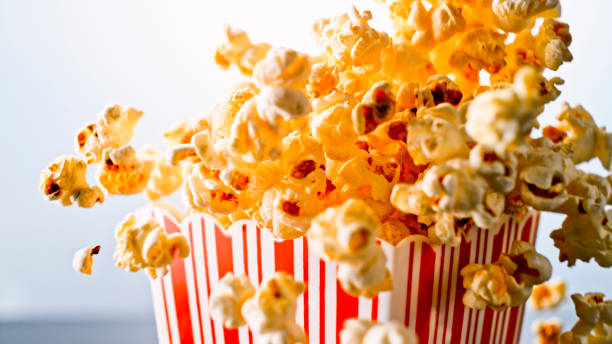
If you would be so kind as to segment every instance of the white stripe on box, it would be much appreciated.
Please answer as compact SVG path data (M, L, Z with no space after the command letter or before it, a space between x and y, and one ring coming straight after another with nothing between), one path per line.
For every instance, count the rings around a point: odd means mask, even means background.
M389 268L393 273L393 289L389 292L379 294L379 302L384 304L389 308L388 312L382 312L379 306L378 316L380 320L388 321L390 319L394 319L404 324L405 320L407 301L408 275L408 266L411 250L411 242L406 241L396 247L383 243L383 248L385 249L385 253L389 259Z
M229 228L225 234L230 233L232 240L232 251L233 271L235 275L240 274L246 274L246 268L244 262L244 255L247 254L244 250L242 232L243 222L236 222ZM244 326L240 326L238 329L238 336L240 343L248 343L248 327Z
M451 249L453 253L453 257L450 288L449 292L450 294L449 307L449 311L447 315L447 324L446 328L448 329L445 333L445 342L450 342L450 340L452 333L455 303L455 295L457 291L456 289L458 274L459 274L458 267L460 255L460 245Z
M169 271L162 279L163 286L165 290L166 303L168 308L168 318L170 326L170 332L172 339L172 343L180 343L180 338L179 334L178 321L176 313L176 308L174 298L173 288L172 283L172 271Z
M421 261L422 255L422 241L414 242L414 249L413 251L414 259L412 275L412 279L410 282L411 286L411 295L409 319L409 328L414 329L416 328L416 311L417 307L419 286L420 272Z
M335 263L327 262L325 264L325 301L325 344L331 344L335 343L336 335L336 327L337 299L337 284L336 280L337 270L337 266Z
M205 222L204 234L206 237L207 255L209 268L210 286L211 294L215 292L218 283L219 277L216 246L216 237L215 222L207 218ZM216 343L221 344L225 343L223 329L223 325L213 321Z
M430 314L429 325L429 344L434 344L434 333L438 324L437 318L439 310L438 305L438 295L440 284L441 258L441 251L440 246L433 247L435 256L434 271L433 287L432 296L432 301Z
M274 275L275 269L275 256L274 237L269 230L263 229L260 236L261 240L262 264L262 281L266 280Z
M166 343L168 342L167 338L169 338L168 329L166 325L166 320L164 304L161 283L162 282L158 279L152 280L150 282L153 298L154 312L156 323L157 332L158 338L159 343Z
M363 297L359 297L358 302L358 318L361 319L372 320L372 312L373 300L369 298ZM380 293L379 295L379 300L380 298Z
M191 251L189 256L185 259L183 261L185 268L186 287L187 287L188 298L194 343L203 344L200 335L200 325L198 316L198 307L196 295L195 284L196 276L194 276L194 265L192 261L192 256L194 253L194 243L191 241ZM190 237L189 228L189 224L185 224L185 226L181 226L181 231L188 239L193 238L193 233ZM192 227L192 233L193 231L193 225Z
M247 226L247 248L248 268L248 272L249 278L253 286L259 286L258 266L257 249L258 242L257 241L257 231L259 230L254 223L249 223Z
M507 334L508 324L510 313L510 309L506 309L503 322L502 337L502 343L506 343L507 338ZM508 252L512 244L516 239L520 225L519 221L513 220L513 223L512 230L510 234L510 240L508 246Z
M320 278L319 259L316 253L309 247L308 258L308 266L309 272L308 274L309 278L307 291L309 294L309 344L324 344L319 342L319 321L320 315L319 298Z
M469 317L471 309L467 307L464 308L464 313L462 325L461 338L461 343L466 343L467 335L468 331L467 324L470 317ZM472 263L475 262L476 252L477 240L471 240L470 255L468 263ZM471 236L475 236L475 229L472 229L468 235Z
M210 318L208 308L208 302L207 279L204 252L203 239L205 228L203 228L201 219L196 218L192 223L193 237L195 243L193 252L196 263L196 275L200 283L198 284L201 315L204 338L204 342L207 344L213 342L213 338L212 329L210 325ZM204 222L209 222L206 218Z
M303 264L304 255L303 252L303 241L305 238L301 237L293 240L294 260L294 279L297 281L304 281ZM297 300L296 317L296 322L300 327L304 328L304 297L305 299L304 293L299 296Z
M450 256L454 249L446 245L442 248L445 252L444 257L444 261L441 267L444 269L441 287L441 293L440 306L439 308L441 311L438 316L437 322L438 326L436 341L437 344L442 344L444 330L447 329L448 323L445 323L444 321L449 311L449 307L447 304L448 294L449 290L448 285L448 281L451 273Z

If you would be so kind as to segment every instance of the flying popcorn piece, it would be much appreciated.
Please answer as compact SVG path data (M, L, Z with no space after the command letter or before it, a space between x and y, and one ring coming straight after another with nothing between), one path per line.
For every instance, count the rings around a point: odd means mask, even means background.
M215 61L222 69L229 69L231 65L235 65L243 74L250 76L256 64L265 58L271 47L265 43L253 44L246 33L241 30L233 29L228 24L225 29L226 42L219 46L215 53Z
M340 333L340 344L368 344L372 343L389 344L416 344L419 342L416 333L399 322L392 321L384 323L377 323L372 321L359 319L349 319L345 321L344 326Z
M137 154L134 148L130 146L125 146L118 149L104 152L104 163L102 167L98 172L98 179L100 183L109 194L122 194L124 195L140 193L146 188L156 163L144 154Z
M539 320L534 322L532 325L532 332L537 336L537 340L533 344L558 344L560 340L561 331L562 325L559 319L554 318L549 320L543 321Z
M546 18L543 23L538 34L539 43L538 52L540 59L544 61L544 66L552 70L556 70L565 62L569 62L573 60L573 57L569 49L569 47L572 41L572 37L569 31L569 25L549 18Z
M175 258L186 258L190 252L189 245L185 236L180 233L167 234L165 230L156 220L152 219L146 221L138 220L135 215L129 214L126 218L117 228L115 232L115 237L117 241L116 249L113 257L117 266L126 270L134 272L143 269L152 280L164 275L169 271L169 266Z
M538 14L547 10L556 8L559 4L559 0L494 0L492 4L492 9L495 16L496 24L502 29L508 32L518 32L525 28L529 25L530 19Z
M93 260L93 256L99 253L101 246L97 244L97 246L90 248L84 248L77 251L74 256L72 265L74 270L81 273L90 275L92 270Z
M552 232L550 236L554 241L555 246L560 250L559 259L562 262L567 261L569 266L573 266L577 260L588 262L593 258L600 266L607 267L612 266L612 210L606 210L600 209L592 213L588 213L584 211L566 217L561 228Z
M255 342L261 344L289 343L296 344L306 344L307 340L304 330L295 323L298 296L304 292L306 285L301 282L294 281L291 276L283 272L277 272L260 286L253 297L247 300L242 307L242 313L247 323L255 338Z
M181 187L183 180L182 167L177 165L174 166L168 163L166 159L159 153L153 149L147 149L144 154L148 157L147 160L153 160L155 164L144 192L146 197L151 201L155 201L163 197L170 195L175 192Z
M576 312L579 319L570 331L562 333L560 339L561 344L601 343L608 343L612 342L612 301L608 300L604 300L604 295L600 293L588 293L584 294L573 294L571 297L574 303Z
M363 201L356 199L349 199L340 206L329 208L315 217L308 232L308 237L313 246L324 259L339 262L338 278L344 290L353 295L369 297L373 297L381 291L388 290L393 286L389 270L386 267L386 256L376 242L376 238L381 226L380 222L374 212Z
M549 261L542 255L536 252L531 244L521 241L514 241L508 254L501 254L498 260L491 264L469 264L460 271L463 281L463 285L466 290L462 302L468 307L481 310L488 306L495 310L502 310L520 305L527 301L534 285L539 284L549 279L552 271L552 267Z
M552 281L548 283L537 285L534 288L530 299L530 304L534 309L539 310L551 309L556 307L564 300L565 296L566 285L562 280L558 280L556 281Z
M271 48L268 52L265 58L253 68L253 73L254 79L259 87L263 86L286 87L303 89L307 83L310 72L311 63L307 55L288 48Z
M242 308L245 302L255 295L255 288L251 283L247 276L242 274L236 276L229 271L219 282L215 291L211 294L209 303L211 317L217 322L223 323L226 328L234 328L247 324L242 314Z
M76 139L76 147L78 152L83 155L88 164L97 163L102 160L104 151L111 149L116 149L129 144L134 134L134 128L142 116L143 112L131 107L124 109L119 105L114 105L106 108L103 112L98 115L99 119L96 122L89 124L78 133Z
M360 104L355 107L352 112L353 124L356 132L361 135L370 133L372 131L381 123L392 117L395 112L395 100L393 99L393 95L390 91L390 84L383 82L379 82L374 85L364 96Z
M103 203L104 199L104 194L98 186L90 187L86 180L87 164L79 158L73 157L60 156L49 165L46 169L41 172L40 179L40 190L44 197L51 201L57 201L64 206L69 206L76 202L79 207L87 208L91 208L97 203Z

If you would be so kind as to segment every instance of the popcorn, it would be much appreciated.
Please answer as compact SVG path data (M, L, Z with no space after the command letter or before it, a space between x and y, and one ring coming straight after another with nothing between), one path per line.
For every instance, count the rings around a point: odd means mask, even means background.
M90 275L92 270L93 260L93 256L99 253L101 247L98 245L91 248L84 248L77 251L74 256L72 265L74 270L81 273Z
M104 151L110 149L116 149L129 144L134 134L134 128L143 114L143 112L134 108L130 107L124 110L120 105L114 105L106 108L103 112L98 115L99 119L95 122L87 125L77 134L76 141L77 151L85 156L85 159L88 164L97 163L102 160Z
M261 287L257 290L254 296L246 301L242 308L243 315L250 329L253 333L255 338L255 342L263 344L284 343L300 343L305 344L307 341L304 330L295 323L297 303L297 297L304 292L306 287L304 283L294 281L290 276L283 272L277 272L270 278L262 283Z
M40 190L45 198L51 201L58 201L64 206L68 206L76 202L78 206L86 208L91 208L97 203L103 203L104 199L104 195L102 191L98 186L90 187L86 180L86 175L87 165L83 160L73 157L60 156L47 167L47 169L42 171L40 177Z
M431 13L432 21L432 26L433 36L436 41L445 41L456 33L463 31L466 24L461 12L461 9L450 3L441 3L433 9Z
M448 62L450 65L458 70L469 80L478 81L478 71L483 69L492 74L499 72L505 64L504 56L505 58L504 41L506 38L506 34L501 34L491 29L479 27L475 27L466 30L457 36L455 51L451 55Z
M146 187L152 172L155 165L154 161L146 158L143 159L137 155L133 147L129 146L125 146L115 150L104 152L104 164L98 173L98 179L100 183L109 194L136 194L142 192Z
M186 258L190 252L189 245L185 236L179 233L167 234L162 226L153 219L146 221L139 221L133 214L129 214L126 218L117 228L115 232L115 237L117 241L116 249L113 257L116 261L117 266L128 271L136 271L144 269L148 276L153 279L164 275L168 272L169 266L176 257L182 258Z
M318 98L322 96L325 96L332 92L338 82L338 74L335 68L322 62L312 65L310 74L306 88L309 94L314 98Z
M381 225L374 212L362 201L355 199L349 199L340 206L329 208L313 219L308 235L314 248L320 253L323 259L339 262L338 278L342 286L348 293L358 296L373 297L381 291L388 290L392 287L390 272L385 266L386 258L383 251L376 243L376 237Z
M510 152L499 155L494 151L486 148L482 145L478 144L470 150L469 162L471 167L481 176L485 178L490 187L494 190L501 193L507 193L511 191L515 188L518 171L518 162L516 156Z
M371 343L392 344L415 344L419 342L415 332L398 322L377 323L368 320L354 319L349 319L345 321L344 326L340 333L340 344L367 344Z
M533 342L536 344L558 344L560 340L561 330L561 321L555 318L545 321L535 321L532 325L532 332L538 336L538 340Z
M220 279L216 289L210 296L210 313L212 318L217 322L221 322L227 328L234 328L247 324L242 314L242 308L245 302L255 295L255 289L246 275L234 275L229 271L224 277Z
M220 139L229 137L231 134L231 128L237 113L248 100L256 96L259 92L258 86L250 82L246 82L236 85L234 88L224 100L215 106L210 116L210 131L209 135L212 139L211 144L213 144Z
M359 150L355 146L358 136L354 129L351 117L351 111L356 103L355 99L349 95L338 92L333 92L327 96L319 98L313 105L314 109L311 125L312 136L321 144L327 157L334 160L342 161L346 160Z
M521 241L514 241L508 254L501 254L498 260L491 264L469 264L462 269L460 273L463 278L463 286L467 289L462 302L468 307L480 310L488 306L495 310L503 310L509 307L519 306L525 302L531 293L533 286L549 279L551 274L552 268L549 261L543 256L537 253L529 243Z
M612 339L612 301L608 300L604 300L604 295L600 293L587 293L583 295L579 294L573 294L572 297L579 320L570 331L561 334L560 343L565 344L592 343L609 343Z
M423 165L431 163L439 163L457 157L467 157L469 150L464 136L461 130L453 123L443 118L427 115L419 119L409 122L407 129L408 133L407 138L407 148L410 155L416 164Z
M176 191L181 187L183 181L182 168L179 166L171 166L156 150L148 150L145 154L151 156L151 160L154 160L155 166L151 172L151 173L148 183L144 192L147 198L153 201L157 200L160 198L170 195Z
M227 40L225 43L218 47L215 53L215 61L222 69L227 69L232 65L236 65L241 72L246 75L251 75L254 67L258 62L265 58L266 54L271 49L269 45L265 43L253 44L244 31L232 29L230 26L226 26L225 33Z
M492 9L495 16L496 24L502 29L509 32L518 32L527 27L529 24L530 19L540 13L558 6L559 2L558 0L547 0L543 1L537 0L493 0Z
M310 62L308 56L291 49L285 48L272 48L267 54L265 58L253 68L253 73L254 79L259 86L291 87L298 88L303 88L307 82L310 71Z
M395 112L395 101L392 94L390 92L390 85L385 82L379 82L374 85L364 96L361 103L354 108L352 112L353 124L356 132L361 135L370 133L372 131L381 123L389 119Z
M562 302L565 297L566 284L562 281L558 280L558 281L551 282L544 284L538 285L534 287L530 300L530 305L537 310L551 309L556 307Z
M238 210L240 200L230 187L227 186L218 179L217 172L208 169L204 164L201 163L194 166L184 180L183 191L183 198L188 207L200 211L207 210L215 214L225 215L230 214Z
M272 126L276 125L279 119L286 121L294 119L309 113L312 109L309 101L305 93L300 90L283 87L264 87L256 98L257 104L257 111L260 115L268 124Z

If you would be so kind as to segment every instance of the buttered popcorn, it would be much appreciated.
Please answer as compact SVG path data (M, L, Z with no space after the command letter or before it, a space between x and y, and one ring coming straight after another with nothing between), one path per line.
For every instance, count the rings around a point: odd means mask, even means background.
M115 237L117 241L116 249L113 257L116 261L117 266L128 271L137 271L143 269L153 279L164 275L168 272L169 266L176 257L184 258L188 256L190 252L186 237L179 233L167 234L163 227L153 219L146 221L139 220L135 215L131 214L116 228Z
M537 335L537 339L533 344L558 344L560 340L561 331L562 325L560 319L552 319L545 321L535 321L532 325L532 332Z
M532 292L530 300L530 304L534 309L539 310L551 309L556 307L564 300L565 296L566 285L564 281L557 280L535 286Z
M225 40L215 52L215 62L222 68L236 67L245 77L225 98L193 123L182 122L163 134L168 148L163 154L151 149L137 150L130 144L143 111L117 105L109 107L77 133L77 151L83 158L60 157L41 173L41 191L48 200L88 207L103 201L105 194L144 194L153 201L180 191L188 212L211 214L224 224L250 218L280 241L306 236L324 259L337 262L341 287L354 296L372 297L393 287L386 256L376 240L385 240L394 245L413 235L427 235L428 244L458 246L473 227L494 228L503 216L520 216L531 210L558 212L567 216L561 228L550 233L562 261L595 260L601 266L612 266L612 214L606 207L612 203L612 179L581 171L578 164L597 158L607 170L612 167L612 136L581 106L563 105L556 125L540 123L544 108L561 95L562 78L547 75L573 59L569 25L558 20L562 10L559 0L430 1L420 0L386 0L395 31L387 33L372 26L372 12L353 8L343 14L316 21L312 28L321 51L312 55L291 48L251 42L246 32L226 27ZM211 304L214 316L231 328L246 322L262 343L305 343L304 332L294 323L296 299L305 286L284 275L275 275L255 293L244 276L227 275ZM535 288L532 299L537 308L555 305L562 291L538 286L550 277L550 263L525 242L517 241L492 264L470 264L461 271L465 305L474 308L504 309L523 304ZM152 278L164 275L175 257L187 257L189 250L185 236L167 233L155 221L141 223L131 215L117 229L116 265L131 271L144 269ZM356 343L391 342L405 332L395 325L352 322L349 328ZM102 187L88 185L85 176L88 165L99 164L98 180ZM79 265L87 268L87 255L80 255ZM542 137L533 133L542 127Z
M560 344L566 344L595 343L610 343L612 340L612 300L604 300L604 295L600 293L587 293L585 294L573 294L572 299L579 319L570 331L562 333L560 337Z
M74 256L73 261L73 269L78 272L85 274L91 274L93 262L93 256L98 254L101 248L100 245L98 245L91 248L84 248L77 251Z

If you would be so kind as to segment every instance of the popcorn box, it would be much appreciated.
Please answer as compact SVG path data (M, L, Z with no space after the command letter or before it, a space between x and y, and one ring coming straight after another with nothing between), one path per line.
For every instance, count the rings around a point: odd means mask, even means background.
M307 283L307 290L299 297L296 322L305 329L311 344L331 344L339 342L339 334L345 320L353 317L383 321L393 320L403 322L417 332L421 343L458 343L519 343L525 306L515 307L499 313L490 309L478 311L465 307L462 302L464 291L459 271L470 262L489 263L496 260L500 253L509 251L511 243L520 239L534 244L539 220L539 212L530 212L519 218L506 215L495 228L486 230L473 228L458 247L430 246L424 236L412 236L393 246L385 242L379 242L388 258L388 266L393 275L394 287L392 291L381 293L373 299L352 296L345 293L336 279L337 265L319 259L317 254L311 250L305 238L279 242L266 230L260 230L254 222L249 220L238 221L226 229L213 217L205 214L193 214L179 222L166 210L153 206L141 210L142 214L155 217L169 233L182 232L188 238L191 249L191 255L183 260L175 260L168 274L151 282L159 343L202 343L209 344L254 343L253 337L246 326L231 330L212 320L208 311L208 299L218 282L227 272L245 273L255 286L276 271L284 271Z

